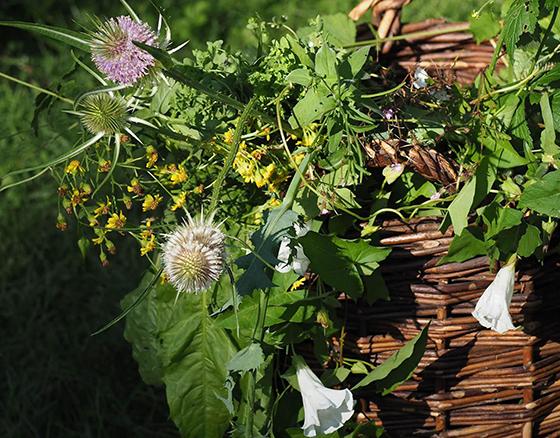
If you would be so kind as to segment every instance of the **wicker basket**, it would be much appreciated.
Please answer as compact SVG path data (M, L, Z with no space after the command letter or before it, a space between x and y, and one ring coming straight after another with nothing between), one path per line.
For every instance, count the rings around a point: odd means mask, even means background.
M560 306L560 295L550 293L560 280L559 259L549 258L543 266L521 266L517 273L516 289L510 310L514 323L524 329L500 334L482 328L471 314L478 299L493 278L487 258L481 257L461 263L436 264L448 249L453 232L439 232L440 220L436 218L420 218L407 224L397 221L387 221L382 225L386 236L380 243L393 248L392 255L381 267L392 299L388 302L379 302L372 306L348 303L350 318L344 354L354 353L376 365L382 362L418 333L432 319L427 350L411 380L399 387L391 396L378 398L372 393L363 400L360 421L370 420L384 426L391 437L429 436L448 437L516 437L549 436L560 431L560 329L557 316Z
M442 78L450 82L456 81L465 84L471 83L488 65L492 58L495 47L494 41L486 41L477 45L469 31L469 24L465 22L459 23L449 23L442 19L431 19L420 22L401 25L400 21L401 9L412 0L364 0L348 14L352 19L356 20L362 16L371 8L372 14L372 23L377 29L377 37L381 38L392 37L402 34L411 36L403 40L384 42L379 48L379 60L381 64L407 72L414 71L417 67L422 67L431 75ZM363 24L358 29L358 41L374 38L369 25ZM498 69L504 66L505 58L501 56L497 65ZM418 34L432 32L429 36Z
M446 253L453 238L453 231L439 232L440 218L420 218L410 222L386 221L382 228L385 236L380 242L393 249L391 256L381 266L391 297L390 302L377 302L372 306L362 303L347 302L348 330L344 345L344 355L354 354L377 365L381 363L413 337L432 319L427 350L412 378L389 396L381 397L365 393L358 419L383 425L391 437L431 436L442 437L509 437L560 436L560 319L556 316L560 308L560 295L553 292L560 280L559 258L549 257L543 266L526 264L518 267L516 289L510 309L514 323L523 329L500 334L482 328L471 314L479 298L494 277L487 258L481 257L461 263L437 264ZM494 50L492 41L477 45L467 31L468 23L449 24L440 19L401 25L401 8L411 0L363 0L349 15L355 20L372 9L372 21L380 38L416 32L436 30L438 34L426 37L415 36L402 40L385 42L378 49L380 63L410 72L421 66L432 74L463 83L471 83L489 64ZM440 152L417 145L401 144L400 139L364 144L371 166L381 167L397 163L406 165L430 180L439 182L449 191L453 191L457 178L456 164ZM360 27L359 39L372 38L368 25ZM499 59L498 68L504 65L504 59Z

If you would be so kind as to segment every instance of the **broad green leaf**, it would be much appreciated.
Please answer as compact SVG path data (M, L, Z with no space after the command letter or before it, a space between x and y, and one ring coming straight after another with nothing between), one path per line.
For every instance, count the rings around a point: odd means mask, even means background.
M491 165L487 159L483 159L480 164L471 180L464 186L448 208L449 215L456 235L460 235L463 230L467 225L469 212L479 204L489 192L496 178L495 168Z
M354 390L372 385L375 390L385 395L390 393L401 384L409 379L412 375L423 355L425 350L428 337L429 323L418 335L409 341L398 351L377 367L352 388Z
M509 140L506 136L502 136L498 137L485 137L482 141L483 145L489 150L493 152L489 159L490 163L499 168L511 168L521 166L527 164L527 160L518 154Z
M517 254L522 257L530 257L535 251L542 243L541 233L539 229L535 225L527 224L524 231L519 240L517 251Z
M58 27L45 25L41 24L16 21L0 21L0 26L12 27L33 32L64 43L82 50L89 52L90 50L90 45L85 34Z
M364 290L364 286L361 276L371 275L377 268L380 261L385 259L391 251L386 248L373 247L363 240L345 240L335 237L322 235L311 231L299 239L307 256L311 262L311 270L319 275L322 280L339 291L343 291L352 297L357 299Z
M175 305L174 314L165 330L161 332L162 354L165 367L163 376L171 417L185 438L222 438L229 426L230 414L222 399L227 397L227 391L224 384L228 375L226 366L236 351L224 330L216 325L213 319L208 316L202 295L182 294Z
M328 369L322 374L320 379L325 386L330 387L337 385L339 385L345 381L351 373L350 369L343 367L339 367L332 369Z
M322 17L322 28L324 36L329 43L337 47L342 47L354 43L356 36L356 24L345 14L339 13Z
M245 372L258 369L264 362L264 354L260 345L258 344L252 343L236 353L230 360L226 366L228 371L239 372Z
M236 264L246 270L237 281L237 288L240 295L246 295L257 289L264 289L272 286L270 269L262 261L266 261L269 265L274 266L278 263L277 255L281 239L288 234L297 218L297 213L280 206L267 213L264 219L264 225L251 236L251 240L254 246L254 252L236 260Z
M364 66L366 62L369 55L370 49L369 47L363 47L353 52L347 57L345 61L345 65L347 64L349 68L349 72L352 77L356 77L360 72Z
M369 306L378 300L390 300L390 293L380 271L376 270L373 274L364 278L365 295L365 299Z
M469 19L470 26L470 30L475 38L477 44L495 37L500 32L500 24L498 18L491 12L484 11L476 16L471 15Z
M276 286L271 288L266 292L269 296L268 301L268 306L264 323L265 328L278 324L288 322L302 322L312 318L316 307L314 303L310 301L303 301L306 297L306 290L289 291L289 288L298 277L295 273L291 272L283 274L276 271L272 280ZM252 331L256 323L256 318L259 313L259 298L258 294L244 297L240 305L236 316L233 311L228 312L221 315L217 318L216 323L218 326L232 330L236 329L238 320L242 332L248 332Z
M162 360L161 345L159 336L173 310L173 303L177 293L170 285L151 288L145 298L131 310L126 318L124 337L132 345L132 353L139 366L139 371L142 378L147 384L157 385L162 383L164 368ZM144 276L137 289L126 295L121 302L121 309L126 309L131 306L151 283L154 274L148 272Z
M511 228L520 224L524 214L519 210L513 208L503 207L495 202L484 208L481 216L487 228L484 234L486 239L493 237L502 231Z
M505 18L505 23L502 35L506 48L511 60L513 59L513 53L522 34L526 33L530 33L534 31L536 25L539 12L539 0L513 0Z
M315 88L310 88L305 95L293 108L293 116L288 120L293 128L301 127L305 127L322 117L322 116L336 107L336 102L334 98L317 91Z
M308 69L303 68L299 68L290 72L286 78L286 83L293 83L305 86L307 86L311 83L312 79Z
M461 235L455 236L451 244L447 255L440 260L438 264L443 264L448 263L465 261L477 256L486 254L487 252L486 246L483 235L480 229L472 227L469 227L464 229Z
M528 208L537 212L543 214L553 217L560 217L560 170L546 174L541 180L536 182L525 189L520 199L518 206L520 208Z

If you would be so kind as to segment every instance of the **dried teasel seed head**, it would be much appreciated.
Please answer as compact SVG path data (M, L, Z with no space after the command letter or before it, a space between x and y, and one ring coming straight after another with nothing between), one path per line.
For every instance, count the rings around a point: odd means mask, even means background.
M195 219L189 216L187 220L174 231L167 235L167 239L163 246L163 259L164 271L170 282L179 292L197 293L207 289L218 280L224 269L225 253L225 237L217 225L213 224L211 216L205 219L202 215Z

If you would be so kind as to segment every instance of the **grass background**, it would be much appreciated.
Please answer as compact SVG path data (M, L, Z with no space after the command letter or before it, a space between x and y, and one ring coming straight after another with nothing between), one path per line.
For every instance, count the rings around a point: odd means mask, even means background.
M72 225L64 234L56 229L57 201L55 184L46 176L31 183L0 194L0 437L165 437L178 435L168 419L163 390L146 386L140 380L128 346L122 337L122 325L96 337L88 335L118 313L119 299L135 286L144 265L135 247L119 245L119 252L108 268L102 268L94 255L82 259L76 243L80 233ZM317 0L306 2L299 0L188 0L159 0L158 5L167 9L176 41L189 39L191 47L202 47L207 40L222 39L233 48L242 48L248 37L245 25L249 17L259 15L264 18L286 15L290 26L296 28L314 15L348 11L357 2L353 0ZM33 117L35 92L0 78L0 176L12 170L43 162L65 150L70 144L62 129L65 118L54 113L41 119L39 134L35 135L30 128ZM63 47L16 30L0 29L0 71L50 88L71 66L68 51ZM109 16L124 13L116 0L3 0L0 4L0 20L26 20L79 28L77 23L86 23L89 15ZM482 0L417 0L405 9L405 20L412 21L441 16L456 20L466 19L471 11L481 6ZM147 0L129 1L148 21L154 22L153 9ZM81 87L89 86L85 76Z

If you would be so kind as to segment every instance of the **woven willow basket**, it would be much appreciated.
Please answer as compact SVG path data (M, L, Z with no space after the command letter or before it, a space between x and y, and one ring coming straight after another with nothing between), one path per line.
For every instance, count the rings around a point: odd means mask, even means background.
M487 257L480 257L461 263L437 264L446 253L453 238L453 231L439 232L441 218L419 218L410 222L386 221L382 227L384 237L380 243L393 249L391 257L382 264L382 271L390 293L390 301L373 304L347 302L348 330L344 343L344 353L380 364L412 338L431 320L427 350L412 378L388 396L380 397L375 394L364 394L358 421L372 421L384 427L390 437L428 436L433 437L513 437L560 436L560 294L556 293L560 280L559 257L548 257L542 266L527 264L518 266L514 296L510 310L514 323L522 328L501 335L482 328L471 314L480 296L493 279L498 266L490 266ZM356 20L371 9L373 23L380 37L437 29L450 31L429 37L418 37L386 42L378 48L380 63L410 72L421 66L429 72L463 83L471 83L490 62L494 48L491 42L477 45L467 31L468 23L450 24L440 20L429 20L419 23L400 25L401 8L411 0L363 0L349 15ZM400 161L431 181L438 181L451 192L457 180L456 164L441 153L418 145L408 145L389 140L363 145L373 167L383 167ZM373 37L368 26L362 26L358 38L365 39Z

